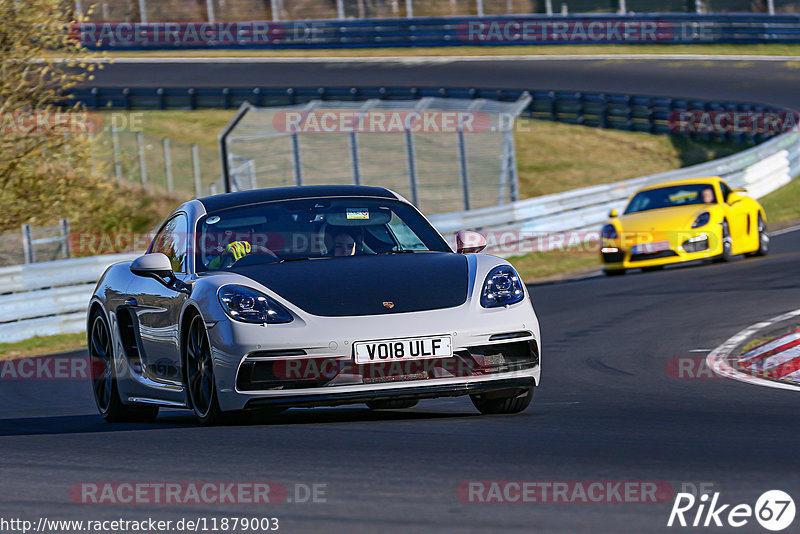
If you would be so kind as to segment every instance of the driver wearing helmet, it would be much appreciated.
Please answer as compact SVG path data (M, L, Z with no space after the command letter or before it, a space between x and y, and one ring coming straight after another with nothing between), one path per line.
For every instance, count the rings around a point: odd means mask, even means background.
M251 246L249 242L245 241L236 241L227 245L224 252L210 261L208 265L208 269L217 270L228 267L251 252Z

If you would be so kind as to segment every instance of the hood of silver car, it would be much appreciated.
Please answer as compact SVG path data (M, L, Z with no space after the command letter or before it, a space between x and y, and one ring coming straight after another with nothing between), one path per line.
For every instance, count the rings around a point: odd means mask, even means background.
M435 252L420 252L407 254L373 255L316 259L234 267L229 270L250 278L267 287L292 304L311 314L322 316L353 316L403 313L454 307L465 303L468 292L468 270L466 258L462 254Z

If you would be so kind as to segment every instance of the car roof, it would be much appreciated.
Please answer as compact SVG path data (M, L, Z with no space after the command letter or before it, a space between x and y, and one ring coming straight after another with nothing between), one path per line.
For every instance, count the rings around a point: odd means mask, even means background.
M695 184L704 184L713 185L722 179L718 177L697 177L694 178L675 180L658 183L649 185L638 190L637 192L658 189L666 187Z
M379 187L346 185L324 185L322 186L295 186L260 189L243 191L211 196L198 199L204 206L207 212L212 212L229 208L271 201L310 198L348 196L377 197L397 199L396 195L387 189Z

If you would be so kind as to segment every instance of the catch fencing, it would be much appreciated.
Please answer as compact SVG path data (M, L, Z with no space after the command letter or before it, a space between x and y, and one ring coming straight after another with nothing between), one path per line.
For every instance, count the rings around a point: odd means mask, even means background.
M76 12L93 21L162 22L179 21L209 22L247 20L267 20L278 21L312 19L349 19L447 16L585 13L764 13L798 13L800 4L797 0L393 0L272 0L268 2L261 0L80 0L76 3Z
M429 214L506 204L519 199L513 125L517 117L531 102L530 96L523 93L517 101L505 103L487 99L423 98L416 100L387 100L369 99L363 102L313 100L307 104L288 107L257 108L245 103L220 137L221 153L225 155L223 171L226 191L293 185L321 185L346 183L382 186L398 192Z

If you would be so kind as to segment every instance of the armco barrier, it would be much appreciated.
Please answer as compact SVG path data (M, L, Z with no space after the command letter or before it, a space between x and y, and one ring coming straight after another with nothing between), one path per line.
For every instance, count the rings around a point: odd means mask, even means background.
M721 176L734 188L746 188L751 196L759 198L781 187L800 173L800 133L786 133L748 150L717 160L685 168L610 184L588 187L519 201L509 205L479 209L460 213L434 215L429 218L441 233L449 235L463 229L510 231L511 240L503 242L502 246L488 247L487 252L503 253L506 247L513 249L517 242L512 239L525 239L526 235L542 233L559 233L572 230L599 229L612 208L622 209L627 198L643 186L676 179L710 176Z
M138 254L116 254L0 268L0 339L0 343L14 342L32 337L68 333L76 333L85 331L86 311L95 283L110 264L134 259Z
M731 14L634 14L620 15L608 14L563 16L529 15L357 19L353 20L311 20L280 22L254 21L210 23L182 23L166 22L144 23L85 23L71 28L71 34L88 48L106 50L139 50L328 48L458 46L605 44L632 44L800 43L800 15Z

